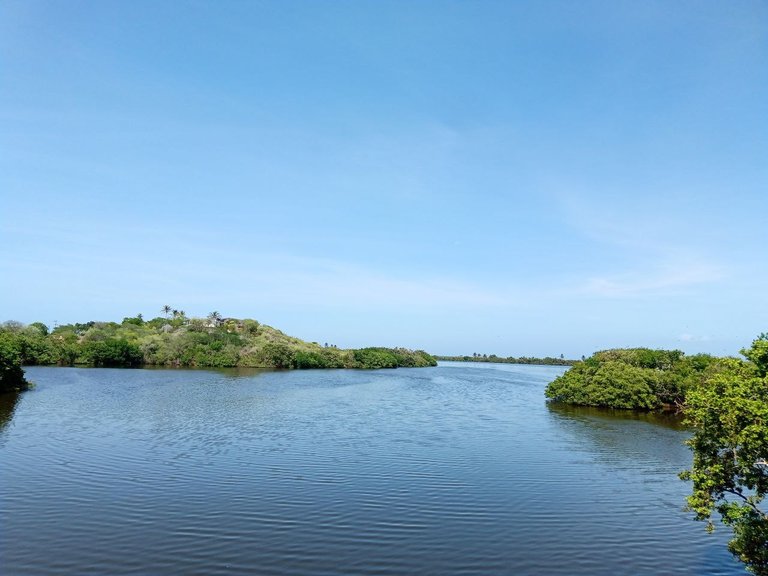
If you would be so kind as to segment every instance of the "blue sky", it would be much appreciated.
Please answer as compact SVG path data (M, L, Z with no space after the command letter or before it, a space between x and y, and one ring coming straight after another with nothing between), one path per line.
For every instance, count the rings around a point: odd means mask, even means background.
M62 1L4 0L0 13L0 319L54 323L158 315L164 303L201 317L216 309L226 316L255 318L302 338L344 346L401 345L447 354L554 355L578 356L611 346L646 346L734 354L768 327L768 10L766 2L376 1L237 2Z

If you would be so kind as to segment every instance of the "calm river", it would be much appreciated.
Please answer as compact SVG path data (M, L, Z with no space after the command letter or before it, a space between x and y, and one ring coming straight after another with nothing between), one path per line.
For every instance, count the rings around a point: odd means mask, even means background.
M445 363L436 368L383 371L296 371L292 372L30 368L26 371L38 388L17 398L0 396L0 571L4 574L201 574L331 575L336 574L417 574L708 575L745 573L726 550L724 528L710 536L681 509L688 486L675 477L690 461L685 432L672 420L549 407L543 396L545 385L564 369L555 367Z

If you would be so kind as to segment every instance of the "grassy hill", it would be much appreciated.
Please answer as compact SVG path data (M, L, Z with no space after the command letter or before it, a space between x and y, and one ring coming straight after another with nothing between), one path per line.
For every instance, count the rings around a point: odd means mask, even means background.
M141 316L124 318L122 322L92 322L63 325L51 331L42 322L26 325L11 321L0 326L0 333L26 365L58 365L129 366L158 365L182 367L232 367L237 366L294 369L325 368L386 368L435 366L437 361L426 352L397 348L340 349L332 345L307 342L252 319L223 318L214 312L207 318L188 318L182 313L175 312L173 316L159 317L146 321Z

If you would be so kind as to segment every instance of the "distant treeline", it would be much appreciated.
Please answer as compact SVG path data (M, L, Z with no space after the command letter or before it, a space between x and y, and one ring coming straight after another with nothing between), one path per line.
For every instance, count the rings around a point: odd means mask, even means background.
M0 351L24 365L99 366L130 367L153 365L184 367L253 367L299 369L322 368L356 368L363 369L434 366L437 360L422 350L413 351L403 348L386 348L340 349L329 343L306 342L251 319L224 318L213 312L206 318L188 318L182 311L164 316L145 321L141 315L125 318L120 322L91 322L62 325L50 330L45 324L38 322L27 325L12 321L0 324Z
M474 353L472 356L435 356L436 360L445 361L476 362L503 363L514 364L549 365L568 366L573 365L578 360L565 359L562 355L558 358L554 357L546 357L542 358L534 357L500 357L494 354L491 355Z

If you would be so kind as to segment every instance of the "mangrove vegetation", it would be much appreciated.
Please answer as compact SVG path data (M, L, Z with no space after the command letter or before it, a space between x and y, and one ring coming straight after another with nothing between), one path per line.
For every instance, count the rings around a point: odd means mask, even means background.
M545 395L551 400L577 405L630 409L650 410L664 408L679 408L684 403L687 391L721 369L722 360L706 354L686 355L678 350L654 350L646 348L614 349L596 352L588 358L575 362L571 368L548 385Z
M12 335L4 331L0 330L0 394L5 393L22 391L28 389L30 385L25 378L22 366L22 358L19 340Z

